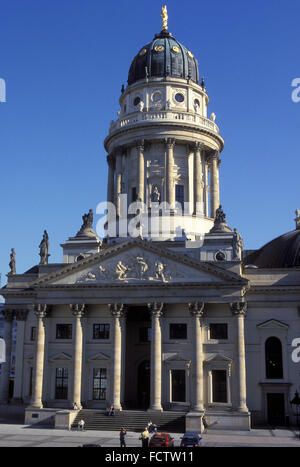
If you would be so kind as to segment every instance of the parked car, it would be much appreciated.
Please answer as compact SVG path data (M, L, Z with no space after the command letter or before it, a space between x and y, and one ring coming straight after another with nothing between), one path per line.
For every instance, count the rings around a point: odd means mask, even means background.
M171 437L170 434L164 433L155 433L151 438L150 440L149 447L174 447L174 438Z
M200 447L201 443L200 441L202 438L198 435L200 434L192 432L188 432L184 434L185 435L181 438L181 442L180 447Z

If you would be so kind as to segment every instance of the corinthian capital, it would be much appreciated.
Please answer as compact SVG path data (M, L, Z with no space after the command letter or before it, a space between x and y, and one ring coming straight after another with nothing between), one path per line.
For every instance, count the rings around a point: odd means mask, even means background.
M193 303L189 303L189 307L190 313L194 316L199 317L199 318L203 316L204 312L204 308L205 304L204 302L191 302Z
M175 138L168 138L166 139L165 140L165 144L168 149L173 149L175 145Z
M245 318L247 307L247 302L233 302L235 303L230 303L230 307L233 315L236 316L244 316Z
M212 163L213 161L217 161L218 164L219 158L219 154L220 154L218 150L213 150L208 153L207 158L208 162Z
M163 314L164 303L163 303L151 302L153 303L148 303L148 308L149 310L151 315L158 318L162 316Z
M84 316L86 309L86 305L84 304L69 304L70 308L73 315L80 318L80 317Z
M4 319L5 322L11 322L13 320L15 313L15 309L11 308L4 308L2 311L2 312Z
M39 318L44 318L46 317L48 312L49 312L49 308L47 304L37 304L35 305L34 306L34 312L38 319Z
M113 317L118 318L122 318L120 317L124 316L126 310L124 304L110 304L108 305L111 313Z
M200 142L194 142L193 146L193 150L196 152L202 150L204 147L204 143Z
M145 146L145 142L142 138L141 140L137 140L135 143L136 148L141 151L144 151Z

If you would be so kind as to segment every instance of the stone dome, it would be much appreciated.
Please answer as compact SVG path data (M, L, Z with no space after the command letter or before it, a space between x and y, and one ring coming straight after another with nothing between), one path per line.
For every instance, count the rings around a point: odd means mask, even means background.
M245 265L254 265L260 268L283 268L300 267L300 229L296 229L296 230L289 232L274 239L258 250L254 251L248 255L244 260Z
M175 40L171 33L164 31L155 35L154 39L149 43L140 49L140 50L133 60L129 71L128 80L128 85L132 85L139 80L146 78L146 72L149 77L165 77L169 76L174 78L189 79L200 85L198 62L191 52L184 46Z

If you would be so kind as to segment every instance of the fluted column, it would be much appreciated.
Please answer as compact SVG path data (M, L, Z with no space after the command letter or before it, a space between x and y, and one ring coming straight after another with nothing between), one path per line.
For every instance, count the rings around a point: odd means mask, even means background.
M23 375L23 367L24 347L25 329L25 325L27 317L29 310L27 309L16 309L17 331L16 343L15 360L15 366L14 389L13 398L15 403L18 402L22 402L22 397Z
M170 204L173 207L175 203L175 190L173 173L174 161L174 154L173 154L175 143L175 139L169 138L165 141L166 147L167 156L166 159L166 171L165 175L166 185L166 202Z
M76 405L80 409L82 408L81 401L82 372L82 359L83 341L82 322L82 318L85 313L85 304L71 304L70 306L72 313L74 317L74 360L73 383L73 389L72 406Z
M148 306L151 315L152 329L151 352L151 368L150 372L151 382L150 410L162 411L161 399L162 385L162 347L161 324L160 320L164 304L162 303L149 303Z
M44 319L47 314L47 305L43 304L39 304L35 306L35 314L37 318L36 337L36 348L35 363L33 385L33 393L31 405L37 408L43 408L42 398L43 388L44 364L45 338L45 326Z
M230 304L233 316L235 316L236 326L236 352L235 363L237 383L237 405L236 409L241 412L248 412L246 401L246 373L245 350L244 321L246 314L247 304L246 302L236 302Z
M141 140L136 142L137 154L137 194L138 200L144 202L144 140Z
M194 360L195 388L195 397L193 405L193 410L201 413L204 409L203 394L203 343L202 339L201 318L203 316L204 304L203 302L196 302L194 303L190 303L189 306L190 311L193 317L193 326L195 331L194 346Z
M0 404L7 404L9 397L9 386L11 363L12 337L12 323L14 315L14 309L5 309L2 311L4 318L4 336L5 346L5 362L1 364L0 392Z
M214 151L214 152L210 157L211 166L210 169L210 194L211 208L211 212L210 214L212 218L215 218L216 209L218 208L220 204L219 185L219 167L218 169L219 163L218 164L219 159L219 155L218 151Z
M123 316L124 312L124 304L112 304L109 305L111 313L114 319L113 324L113 364L112 387L112 395L111 402L116 410L122 410L121 401L121 382L122 360L122 335L121 320Z
M201 213L204 211L203 206L203 178L202 171L201 152L202 144L197 141L194 145L194 176L193 180L194 184L194 214Z
M108 177L107 196L107 201L113 203L114 203L114 175L115 177L114 170L114 166L113 159L110 154L107 158L108 168Z

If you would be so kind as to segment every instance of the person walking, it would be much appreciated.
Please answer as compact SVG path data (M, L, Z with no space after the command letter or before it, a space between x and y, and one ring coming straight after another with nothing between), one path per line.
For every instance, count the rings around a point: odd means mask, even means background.
M78 423L78 431L83 431L84 429L84 427L85 423L83 419L81 419Z
M149 434L148 427L145 427L144 431L142 432L140 438L138 439L142 440L142 448L148 448L149 440Z
M124 447L126 448L126 435L127 433L125 428L123 427L122 426L120 433L120 446L121 448Z

